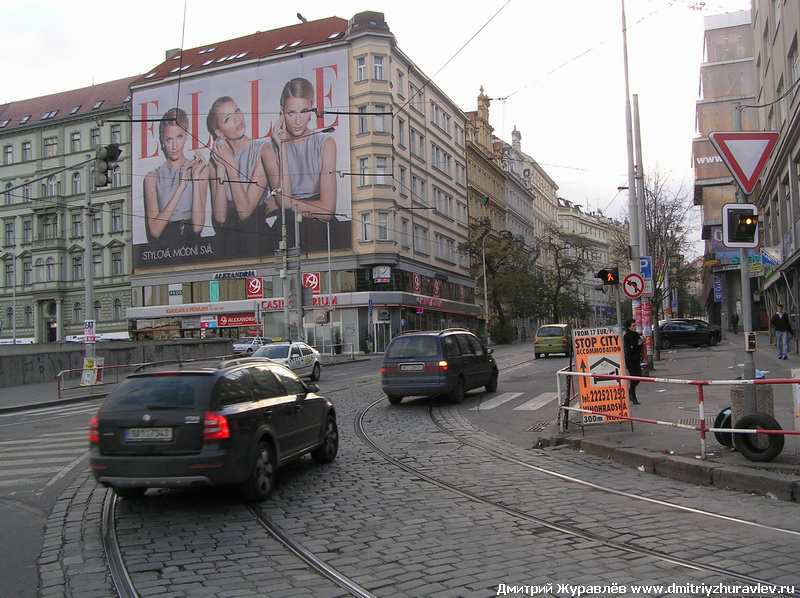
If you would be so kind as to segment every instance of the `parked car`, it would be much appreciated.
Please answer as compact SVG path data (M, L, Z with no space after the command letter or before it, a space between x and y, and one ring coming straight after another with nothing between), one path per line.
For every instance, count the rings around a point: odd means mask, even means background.
M301 377L309 377L311 381L318 381L321 375L322 365L321 355L313 348L302 342L282 342L266 345L261 347L253 353L253 357L268 358L289 368L297 375Z
M687 322L693 324L702 328L707 328L715 332L716 338L719 343L722 339L722 330L720 326L711 324L703 320L692 318L677 318L669 321L682 321Z
M392 339L385 351L381 370L382 388L390 403L399 404L404 396L425 396L446 395L451 401L459 403L464 400L465 392L482 386L490 393L496 391L498 382L498 368L493 356L493 349L486 347L478 337L466 330L460 329L448 329L439 331L416 332L406 332Z
M662 350L677 345L688 345L697 346L704 345L713 346L717 344L718 340L718 331L682 320L670 320L659 323L659 345Z
M235 484L246 501L265 500L273 487L276 468L309 453L316 463L332 463L338 452L338 433L335 409L331 401L319 394L317 385L304 383L288 368L264 359L240 358L224 361L195 363L187 362L143 367L123 380L105 399L89 425L90 469L99 483L114 490L120 497L139 497L150 487L173 488Z
M263 346L272 343L271 339L264 337L241 337L239 340L234 342L232 350L234 354L253 354L258 349Z
M538 329L534 339L534 348L535 358L539 359L542 355L546 356L552 353L562 353L569 357L572 352L572 331L570 326L566 324L548 324L542 326Z

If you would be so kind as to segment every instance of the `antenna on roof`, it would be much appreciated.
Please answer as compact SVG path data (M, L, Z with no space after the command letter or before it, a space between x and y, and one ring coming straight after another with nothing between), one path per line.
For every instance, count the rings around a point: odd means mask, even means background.
M301 22L306 23L308 22L306 18L300 13L298 11L297 16L297 17Z

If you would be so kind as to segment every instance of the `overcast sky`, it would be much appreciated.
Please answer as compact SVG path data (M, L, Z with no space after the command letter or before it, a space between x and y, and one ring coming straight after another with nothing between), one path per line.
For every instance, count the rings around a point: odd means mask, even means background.
M620 218L627 212L627 192L616 189L627 184L627 170L621 0L492 0L470 5L449 0L407 0L395 3L360 0L278 2L187 0L139 0L135 2L91 2L84 0L29 0L0 3L2 74L0 103L35 97L144 73L164 60L165 50L181 47L189 48L298 23L297 11L309 20L335 16L347 19L364 10L382 11L402 51L464 111L475 110L480 87L493 99L489 116L497 136L510 142L513 126L522 132L522 150L536 159L559 186L559 195L587 209ZM645 171L660 166L678 184L692 185L691 142L695 134L695 108L699 87L699 67L703 57L703 21L705 16L750 9L748 0L626 0L630 88L639 98Z

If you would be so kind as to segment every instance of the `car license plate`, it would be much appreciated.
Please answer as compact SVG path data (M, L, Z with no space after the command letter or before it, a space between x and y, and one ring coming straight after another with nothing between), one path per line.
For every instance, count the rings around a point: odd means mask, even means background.
M157 427L155 428L130 428L125 430L125 439L128 441L171 441L173 436L173 431L171 427Z
M421 364L401 364L399 367L400 371L423 371L425 365Z

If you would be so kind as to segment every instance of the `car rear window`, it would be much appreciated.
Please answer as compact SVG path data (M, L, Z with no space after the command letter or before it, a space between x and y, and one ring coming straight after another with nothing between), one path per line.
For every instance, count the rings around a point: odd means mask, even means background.
M264 345L255 352L254 356L275 359L284 359L288 356L290 347L287 345Z
M211 377L207 374L182 374L161 374L149 376L139 376L126 378L109 395L104 404L104 408L115 409L139 408L152 409L191 409L204 407L207 402Z
M434 358L440 355L438 339L430 336L410 336L395 338L390 344L385 354L385 358L390 359L409 359Z
M543 327L538 330L537 336L542 337L560 337L564 335L564 329L560 327L554 326L550 326L546 327Z

